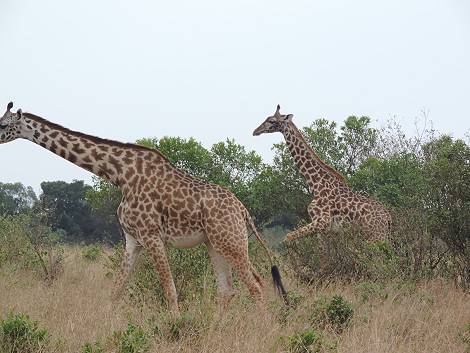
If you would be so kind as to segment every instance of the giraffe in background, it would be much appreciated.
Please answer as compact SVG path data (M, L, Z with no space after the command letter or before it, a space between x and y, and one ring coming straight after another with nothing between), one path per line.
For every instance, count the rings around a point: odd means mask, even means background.
M281 132L284 136L288 148L298 169L303 176L314 198L308 207L308 213L311 218L312 222L287 234L283 241L294 240L315 233L322 233L332 228L337 229L348 224L358 226L370 241L383 239L390 233L391 216L387 209L380 202L356 193L349 188L344 177L333 168L324 162L308 144L301 133L292 121L293 114L280 114L279 104L274 115L268 117L259 127L254 130L253 135L257 136L266 133Z
M262 307L264 300L262 280L253 267L248 256L247 226L255 235L267 252L272 262L272 255L257 231L246 208L230 191L220 186L199 180L172 165L159 151L141 146L104 139L73 131L30 113L10 112L14 104L10 102L5 113L0 119L0 144L20 138L26 139L109 181L121 190L123 197L117 211L118 218L126 238L125 253L120 273L117 278L114 296L118 298L122 292L138 255L142 248L146 249L154 260L155 267L171 311L178 314L177 293L166 254L166 245L187 249L205 242L214 268L219 294L225 306L233 295L232 267L246 286L258 305ZM277 266L273 266L271 270L276 287L285 295Z

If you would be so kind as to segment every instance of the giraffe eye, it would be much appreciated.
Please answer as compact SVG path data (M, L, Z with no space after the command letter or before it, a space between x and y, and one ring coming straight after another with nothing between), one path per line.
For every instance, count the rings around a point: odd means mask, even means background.
M3 124L5 125L0 124L0 129L6 129L8 126L8 124Z

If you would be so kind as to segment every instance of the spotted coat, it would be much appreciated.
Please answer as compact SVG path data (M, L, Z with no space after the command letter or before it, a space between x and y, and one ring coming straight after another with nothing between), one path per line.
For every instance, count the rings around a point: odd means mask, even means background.
M244 205L228 190L220 186L199 180L172 165L165 157L156 150L137 145L108 140L73 131L30 113L11 113L12 102L0 122L0 144L19 138L27 139L81 167L109 181L122 191L122 200L117 210L118 218L126 237L126 248L121 271L117 279L114 296L118 298L121 294L139 252L143 247L149 252L155 263L155 267L171 310L178 313L177 294L165 250L167 245L182 248L192 247L202 243L206 244L214 267L220 296L225 306L233 295L232 268L259 305L263 304L262 280L253 267L248 256L247 225L265 247Z
M293 240L316 233L321 233L331 229L340 229L347 225L354 225L359 226L369 240L373 241L383 239L389 234L391 223L391 217L389 212L380 202L356 193L349 188L344 177L333 168L324 162L308 144L302 134L292 121L292 114L281 115L279 105L274 115L269 117L252 133L256 136L265 133L281 132L284 136L288 148L298 169L304 178L314 198L308 207L308 213L312 220L309 224L287 234L283 241Z

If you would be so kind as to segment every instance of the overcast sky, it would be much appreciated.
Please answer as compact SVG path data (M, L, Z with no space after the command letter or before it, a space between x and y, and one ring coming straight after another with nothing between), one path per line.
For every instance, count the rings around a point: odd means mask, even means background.
M0 0L0 103L2 114L10 99L20 108L76 130L103 137L132 142L139 138L170 136L194 137L206 146L229 137L259 153L269 161L272 156L271 145L282 140L281 134L252 137L252 130L281 103L284 113L293 113L297 126L304 126L319 116L341 122L349 115L369 115L378 126L395 115L412 134L413 121L424 108L438 130L462 138L470 129L470 4L469 0L313 1L238 0L234 1L128 1ZM90 174L28 141L19 140L0 146L0 182L22 182L38 190L41 180L92 180Z

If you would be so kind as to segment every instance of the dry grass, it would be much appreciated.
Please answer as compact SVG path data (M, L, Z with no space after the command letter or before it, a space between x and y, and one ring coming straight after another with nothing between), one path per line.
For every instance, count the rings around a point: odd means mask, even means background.
M243 290L234 300L228 312L222 315L211 298L207 300L194 299L183 304L185 321L181 339L171 339L168 332L172 320L163 308L157 306L136 306L124 301L115 305L110 299L112 280L105 276L106 272L102 262L89 262L82 259L80 249L69 249L64 272L59 280L49 287L28 272L11 272L7 269L0 270L0 317L4 317L10 311L26 313L48 330L59 343L59 351L78 353L85 342L107 342L114 331L125 329L129 320L148 328L158 326L163 333L153 335L151 351L166 352L279 352L286 351L280 340L280 336L287 336L310 327L309 319L314 301L322 294L339 293L353 303L355 311L350 325L340 334L328 329L323 332L326 341L337 346L333 351L349 353L364 352L424 352L455 353L468 351L469 347L459 338L459 334L470 321L470 299L468 295L457 289L450 283L437 280L417 285L409 284L388 284L386 288L387 298L362 302L354 290L354 285L331 284L325 287L301 287L290 281L289 287L304 296L298 308L283 316L279 300L270 295L269 309L262 313L258 312ZM288 318L284 323L281 317Z

